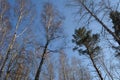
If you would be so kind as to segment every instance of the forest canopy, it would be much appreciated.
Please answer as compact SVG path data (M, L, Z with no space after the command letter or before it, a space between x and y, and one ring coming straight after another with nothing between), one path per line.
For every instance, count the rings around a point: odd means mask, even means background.
M0 80L120 80L120 51L120 0L100 0L96 1L92 0L62 0L58 1L52 0L0 0Z

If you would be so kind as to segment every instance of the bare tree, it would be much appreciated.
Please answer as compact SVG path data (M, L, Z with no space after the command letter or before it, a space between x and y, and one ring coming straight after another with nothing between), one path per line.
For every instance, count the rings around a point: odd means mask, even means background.
M71 70L72 68L71 72L73 76L73 79L71 80L80 80L78 79L83 80L92 80L92 75L90 75L90 71L89 70L86 66L82 64L82 61L78 58L73 56L71 60Z
M63 50L62 52L61 50L60 54L59 58L60 56L59 61L60 63L58 64L60 64L58 68L59 70L59 80L92 80L92 76L86 66L83 66L81 62L83 62L77 57L73 56L69 58L65 52Z
M98 26L99 29L100 27L101 28L101 32L100 29L99 30L98 32L104 36L104 39L107 39L108 43L108 47L114 50L115 48L117 56L119 55L120 49L119 50L120 46L119 27L119 10L120 0L116 0L113 5L113 1L109 0L101 0L97 1L89 0L70 0L72 4L72 6L76 7L78 11L77 13L80 18L80 23L82 23L82 21L88 24L89 28L93 26L90 26L91 23L96 24L97 21L97 24L101 24L99 25L97 25L96 30ZM106 60L105 62L101 61L101 65L100 66L104 67L105 71L109 78L109 79L114 80L114 77L113 76L117 75L115 74L111 74L114 72L110 72L111 70L107 68L108 66L106 62L105 64ZM103 46L101 46L105 51L104 43ZM92 27L91 29L94 31L94 30ZM105 34L103 35L103 33L107 33ZM103 54L105 54L104 52ZM110 58L109 60L111 60ZM108 53L107 54L108 56Z
M60 65L59 75L59 79L62 80L68 80L68 73L69 75L68 71L69 67L65 67L68 65L67 61L67 57L65 53L63 52L65 51L60 51L60 61L59 59L61 66Z
M89 23L91 22L89 21L94 19L94 21L96 21L101 25L104 30L105 28L105 32L106 31L113 37L116 42L120 45L120 40L119 36L116 35L115 32L112 31L115 29L111 29L111 26L107 25L106 24L105 19L108 19L111 13L118 10L119 9L120 1L116 1L116 4L118 5L112 5L112 1L108 0L102 0L95 2L97 1L93 1L89 0L90 1L82 0L72 0L72 5L78 7L79 8L78 15L79 13L82 19L85 17L87 17L88 18L86 23L90 24Z
M50 80L54 80L56 75L55 72L56 72L55 63L55 59L54 62L51 58L51 54L50 56L47 56L45 62L43 66L44 70L42 70L41 75L42 77L39 79Z
M111 64L108 65L107 63L106 65L107 61L105 61L105 55L104 57L102 53L98 58L98 61L102 69L102 72L103 70L106 75L104 76L107 76L103 79L108 78L110 80L114 80L114 76L113 78L114 75L111 74L114 73L111 69L107 68L111 66ZM112 63L111 59L110 62L111 63Z
M13 6L15 7L13 14L14 14L16 19L18 20L14 22L16 22L16 23L15 27L13 27L13 25L11 26L16 29L13 30L15 31L11 33L13 33L12 38L11 38L9 43L8 46L7 50L6 50L4 59L2 63L1 64L0 72L1 70L0 75L2 75L2 74L5 70L4 69L7 62L7 60L8 60L12 50L13 50L14 45L16 41L16 37L17 38L21 35L23 34L24 31L23 29L23 32L22 31L19 35L18 33L18 29L21 25L23 21L24 23L24 19L28 18L28 16L32 18L30 19L29 17L29 23L28 23L23 27L27 28L25 27L30 26L28 25L32 23L31 22L33 18L33 17L30 16L30 15L32 11L31 8L32 10L31 6L27 5L28 2L30 2L30 0L26 1L28 0L25 1L23 0L20 0L16 1L17 6ZM9 2L7 0L5 1ZM10 16L9 18L11 18ZM3 22L4 24L4 21Z
M39 66L36 73L35 78L35 80L39 80L39 77L41 72L42 66L44 62L45 58L45 56L47 53L49 44L54 40L60 37L60 32L59 34L60 27L62 23L63 18L59 13L53 6L51 3L46 3L44 6L43 13L42 11L41 17L41 21L44 27L45 33L46 42L45 43L43 52L41 58L41 62L40 60Z
M0 37L1 37L0 41L0 45L2 48L2 43L3 45L5 38L6 40L6 35L7 35L11 28L11 26L10 21L8 15L10 14L5 14L9 12L9 7L10 7L8 2L6 1L8 0L0 0L1 5L0 10L1 10L0 13Z

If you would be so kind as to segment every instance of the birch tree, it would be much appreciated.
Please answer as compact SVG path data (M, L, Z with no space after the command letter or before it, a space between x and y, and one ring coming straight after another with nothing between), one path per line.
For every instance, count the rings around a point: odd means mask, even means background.
M51 3L45 3L43 8L43 12L41 14L41 22L44 28L45 34L45 42L43 52L41 56L41 60L38 67L35 77L35 80L39 80L40 75L42 67L42 66L44 63L45 57L49 50L49 48L48 47L51 42L56 39L61 37L61 33L59 33L59 31L62 25L63 20L63 16L60 15L58 11L58 10L55 9Z
M30 4L29 6L28 3L30 3L30 0L25 0L27 1L22 0L18 0L14 2L17 4L15 6L14 4L14 9L10 8L8 9L12 10L13 10L13 11L8 18L10 21L8 22L11 22L11 17L14 18L15 22L14 20L11 24L13 24L11 25L13 29L13 32L11 32L11 36L13 37L10 37L10 41L8 43L7 50L6 48L4 55L5 53L5 56L2 62L1 63L0 74L1 76L4 72L5 74L6 69L5 71L6 68L6 65L10 62L7 60L11 58L9 57L12 53L13 48L15 43L16 43L16 39L23 34L25 29L30 25L31 25L31 23L33 19L33 16L32 18L33 14L31 17L32 9L33 6ZM24 26L24 30L23 31L19 33L18 29L19 31L19 28L24 24ZM25 18L26 19L28 19L28 22L30 22L25 24L24 23ZM7 0L5 1L10 4ZM2 22L5 23L5 21ZM14 23L16 25L13 25ZM11 16L14 15L13 17ZM4 2L4 0L2 1ZM6 4L2 4L4 5ZM2 14L4 14L3 12ZM9 28L9 25L8 26Z

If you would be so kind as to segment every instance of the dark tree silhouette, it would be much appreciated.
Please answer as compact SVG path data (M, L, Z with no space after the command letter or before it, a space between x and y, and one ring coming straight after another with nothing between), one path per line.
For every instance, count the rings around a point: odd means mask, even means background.
M98 53L100 49L100 48L97 44L99 40L99 35L97 34L93 34L92 36L91 31L87 31L85 27L81 27L83 28L80 28L76 30L75 31L74 35L73 36L73 41L72 39L73 43L77 44L76 45L74 49L74 50L78 50L80 54L82 54L86 55L86 53L89 57L93 65L93 66L95 69L100 79L103 80L103 78L101 74L101 73L97 67L95 63L94 58ZM86 49L83 49L83 45L85 48Z
M116 36L118 36L120 39L120 12L116 11L111 11L110 13L110 17L112 20L113 26L114 24L113 28L115 32Z
M55 39L60 37L61 33L59 33L60 27L62 23L63 18L53 6L51 3L45 3L44 6L43 13L42 11L41 17L41 21L44 27L45 31L45 35L46 41L43 52L41 58L41 62L40 60L39 66L36 73L35 78L35 80L39 80L39 77L41 72L42 66L44 62L45 58L45 56L47 53L49 44L50 44L52 40L56 40Z

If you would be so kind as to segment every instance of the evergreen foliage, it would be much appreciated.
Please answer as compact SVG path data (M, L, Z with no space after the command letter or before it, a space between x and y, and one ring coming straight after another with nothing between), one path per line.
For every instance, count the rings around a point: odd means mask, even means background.
M92 34L90 30L86 30L86 28L85 27L81 27L83 28L76 29L74 34L73 37L74 39L71 41L77 45L72 49L74 50L78 50L80 54L86 54L84 53L89 54L94 54L92 53L96 54L100 49L100 48L97 44L99 41L99 35L97 34ZM84 46L86 49L83 49Z
M120 12L116 11L111 11L110 14L110 18L112 19L113 27L114 30L117 37L120 37Z

